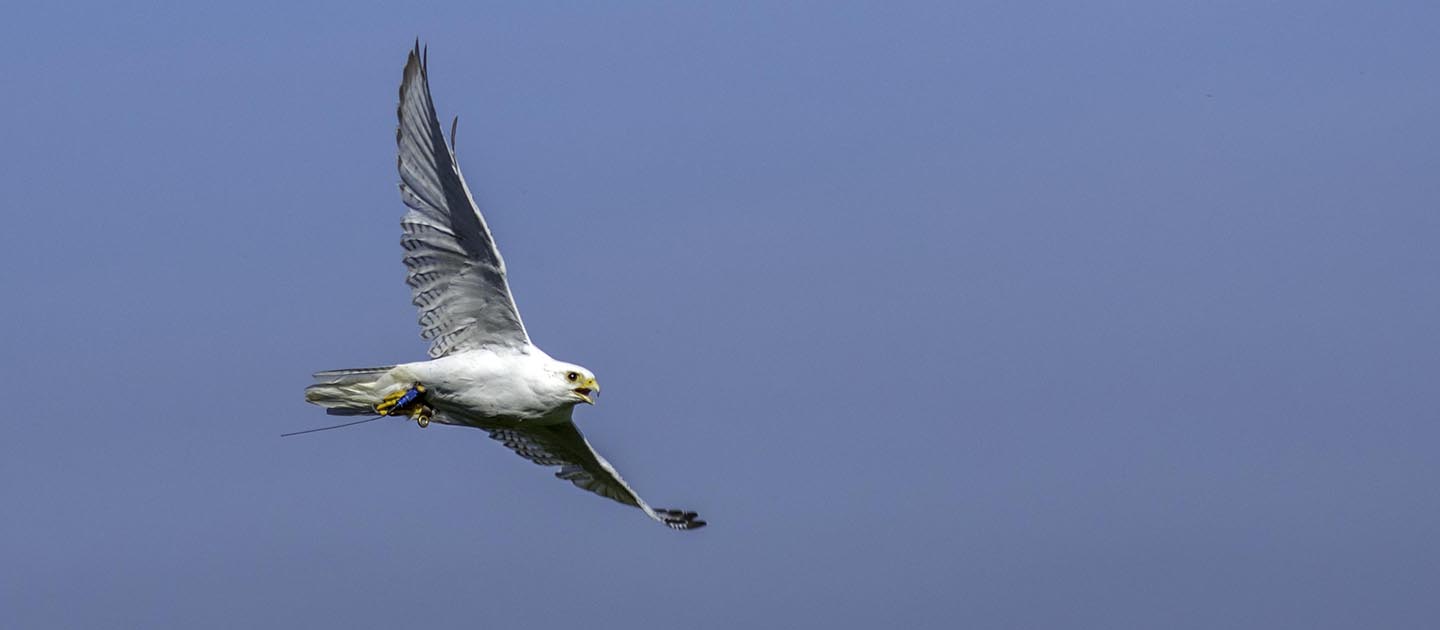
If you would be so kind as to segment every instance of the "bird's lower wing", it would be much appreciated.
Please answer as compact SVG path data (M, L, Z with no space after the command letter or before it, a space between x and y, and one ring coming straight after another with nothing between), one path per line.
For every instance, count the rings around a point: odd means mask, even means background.
M447 422L470 425L486 430L490 436L525 458L542 466L559 466L554 476L568 481L583 489L630 506L638 507L655 520L677 530L689 530L704 527L706 522L698 519L695 512L676 509L652 508L630 487L610 464L594 450L572 421L548 425L488 422L484 421L454 422Z

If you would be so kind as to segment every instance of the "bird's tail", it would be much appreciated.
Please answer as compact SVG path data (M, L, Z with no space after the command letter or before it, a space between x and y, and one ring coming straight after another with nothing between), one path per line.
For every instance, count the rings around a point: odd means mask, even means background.
M313 375L316 382L305 389L306 401L326 408L327 414L348 416L376 414L374 405L390 392L405 385L399 383L389 374L393 366L334 370L319 372Z

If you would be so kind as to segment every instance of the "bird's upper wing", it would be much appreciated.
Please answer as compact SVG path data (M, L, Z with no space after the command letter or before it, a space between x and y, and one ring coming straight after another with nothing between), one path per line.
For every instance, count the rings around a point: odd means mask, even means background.
M431 100L425 56L417 44L407 60L399 95L397 140L401 195L409 210L402 219L404 260L424 339L432 341L429 353L432 358L488 345L518 346L530 343L508 285L504 262L457 166L452 146L447 146Z
M653 519L677 530L689 530L704 527L706 522L698 519L695 512L676 509L652 508L625 482L614 468L594 450L572 421L547 425L485 421L458 421L445 417L437 417L442 422L475 426L486 430L492 437L525 458L543 466L560 466L554 476L569 481L581 488L624 504L640 508Z

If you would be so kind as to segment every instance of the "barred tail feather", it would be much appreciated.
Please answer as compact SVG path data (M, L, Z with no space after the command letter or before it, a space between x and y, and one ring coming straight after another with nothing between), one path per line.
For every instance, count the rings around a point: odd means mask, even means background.
M395 367L391 366L330 370L313 373L313 378L319 383L331 383L349 380L367 380L360 377L370 377L387 372Z
M388 373L394 366L333 370L318 372L313 375L316 382L305 389L306 401L326 408L329 415L366 415L374 413L374 404L399 385Z

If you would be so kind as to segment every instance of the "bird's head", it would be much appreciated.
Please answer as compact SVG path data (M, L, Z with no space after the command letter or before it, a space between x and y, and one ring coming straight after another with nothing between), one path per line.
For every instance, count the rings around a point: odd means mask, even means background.
M600 388L593 373L589 370L577 365L565 363L558 363L553 375L559 387L563 388L564 392L563 396L569 402L576 404L582 402L593 405L595 396L599 394Z

